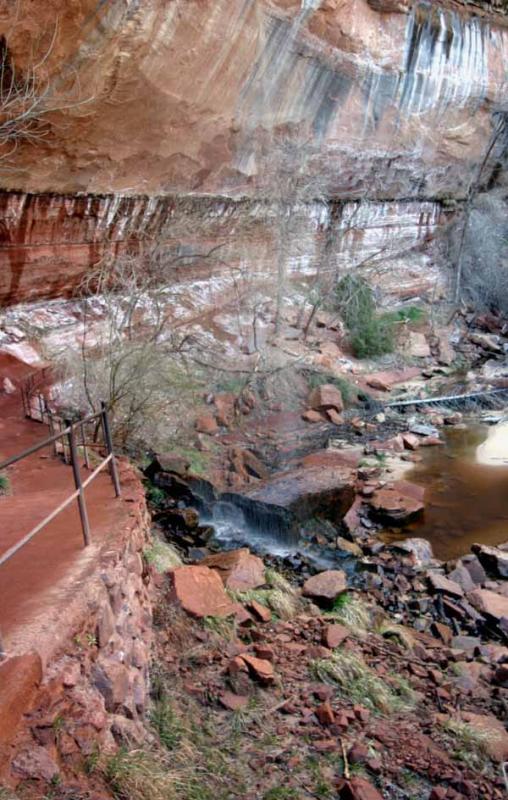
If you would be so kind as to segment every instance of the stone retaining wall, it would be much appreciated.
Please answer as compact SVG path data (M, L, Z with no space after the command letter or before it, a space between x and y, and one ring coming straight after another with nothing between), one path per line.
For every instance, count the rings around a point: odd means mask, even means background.
M150 522L141 482L131 466L122 463L121 472L124 502L130 504L129 520L112 533L101 549L94 572L84 585L75 588L84 595L74 616L71 635L63 646L48 659L38 651L14 655L0 663L0 781L13 787L23 780L49 780L61 773L82 769L83 759L99 751L114 750L119 743L141 739L144 735L143 723L148 703L150 653L152 640L152 612L150 576L145 569L142 554L150 535Z

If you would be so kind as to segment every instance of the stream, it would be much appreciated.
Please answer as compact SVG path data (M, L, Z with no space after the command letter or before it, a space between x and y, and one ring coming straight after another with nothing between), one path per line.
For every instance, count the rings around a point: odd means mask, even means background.
M420 450L424 459L405 475L406 480L425 486L425 512L421 519L413 522L402 529L403 536L416 536L425 538L431 543L436 557L445 560L456 558L468 552L473 543L496 545L508 540L508 421L490 427L483 424L471 424L467 428L443 430L444 445ZM385 541L401 540L401 528L387 530L382 536Z

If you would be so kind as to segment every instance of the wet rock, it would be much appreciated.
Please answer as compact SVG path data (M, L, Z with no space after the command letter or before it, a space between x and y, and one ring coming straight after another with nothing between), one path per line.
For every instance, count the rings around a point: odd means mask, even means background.
M508 619L508 597L499 594L485 589L475 589L466 596L476 610L499 622L504 618Z
M241 548L236 550L228 551L208 556L201 561L201 565L209 567L219 574L226 588L235 591L246 591L260 587L265 583L265 570L263 560L249 552L249 548Z
M460 585L441 574L436 572L428 572L427 577L430 585L433 591L436 592L448 594L454 597L460 598L464 596L464 591Z
M270 530L276 533L287 534L296 529L298 523L320 514L333 522L339 522L352 505L355 495L353 470L347 467L325 466L300 466L293 470L272 475L269 480L247 489L242 493L224 493L222 499L233 503L241 509L248 524L257 530Z
M317 601L332 602L344 592L347 590L347 578L345 573L341 570L327 570L308 579L303 586L303 595Z
M416 565L421 566L431 563L434 559L434 556L431 544L426 539L415 537L401 541L393 542L390 547L399 551L411 554Z
M474 544L471 548L484 568L495 575L504 578L508 578L508 551L502 549L497 547L493 547L479 544Z
M217 572L202 564L194 566L183 566L169 572L170 587L169 594L172 601L177 603L190 615L200 618L207 616L227 616L234 613L234 606L225 591L222 580Z
M437 428L431 425L423 423L414 423L409 428L410 432L414 433L420 436L427 437L435 437L439 438L439 432Z
M209 435L213 435L217 433L219 429L217 422L214 416L209 414L205 414L198 417L195 422L195 428L199 433L203 433Z
M404 447L409 450L415 450L420 446L420 441L418 437L413 433L403 433L402 436Z
M330 649L333 649L341 645L350 634L349 629L343 625L339 624L331 624L326 626L323 632L322 639L323 645Z
M400 483L386 487L375 492L369 503L375 514L380 518L392 523L401 524L409 521L421 514L424 509L424 505L423 501L411 496L407 493L403 493L404 489L401 489Z
M340 391L334 384L325 384L313 390L309 396L308 404L313 410L321 411L329 409L333 409L338 412L342 412L344 408L343 399Z
M357 557L361 557L363 554L361 547L357 544L341 537L337 537L336 542L337 549L342 552L348 553L353 556Z
M41 780L48 782L52 781L59 773L59 769L56 763L51 757L48 751L43 746L33 746L22 750L14 759L11 766L12 772L16 775L24 779Z

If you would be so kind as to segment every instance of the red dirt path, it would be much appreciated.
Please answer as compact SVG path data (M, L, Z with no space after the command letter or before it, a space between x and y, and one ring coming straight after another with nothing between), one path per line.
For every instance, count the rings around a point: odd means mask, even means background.
M55 619L55 609L60 608L63 615L72 593L79 591L79 584L93 567L93 559L99 543L103 543L108 533L129 512L125 504L116 499L109 475L106 470L85 490L93 544L85 550L77 506L73 503L0 568L0 633L6 650L36 647L42 620ZM72 469L57 458L47 448L11 466L6 470L12 490L10 496L0 496L0 555L28 532L74 490ZM0 395L0 462L48 436L47 427L23 417L20 395ZM1 378L7 375L18 383L26 369L0 359Z

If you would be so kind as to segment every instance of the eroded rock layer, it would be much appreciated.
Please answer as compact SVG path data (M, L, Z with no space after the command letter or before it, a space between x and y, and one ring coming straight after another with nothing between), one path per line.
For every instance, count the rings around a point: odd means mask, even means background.
M108 256L120 253L130 244L142 242L147 249L156 240L167 246L174 265L169 274L175 284L190 283L198 292L197 305L206 305L207 297L203 293L207 284L210 304L217 302L212 292L224 290L233 277L244 282L255 276L261 281L273 272L277 245L277 207L268 202L207 197L187 198L107 195L101 196L2 194L0 198L1 235L0 262L0 300L4 306L53 297L70 297L78 288L84 274ZM439 202L413 201L302 203L292 206L291 238L284 253L288 273L295 277L313 274L326 259L326 270L338 272L346 266L371 264L374 270L381 260L391 265L375 278L387 291L402 297L415 296L435 286L436 274L430 257L423 251L448 216Z

